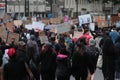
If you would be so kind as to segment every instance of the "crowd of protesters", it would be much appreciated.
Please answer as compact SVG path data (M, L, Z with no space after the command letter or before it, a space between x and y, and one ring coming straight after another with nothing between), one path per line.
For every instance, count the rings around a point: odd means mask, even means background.
M110 28L99 29L95 30L98 32L92 32L87 28L89 27L83 27L84 31L83 35L79 37L80 38L76 40L72 38L71 38L69 34L58 34L51 32L47 30L44 31L48 38L49 42L47 43L43 43L41 44L39 37L39 33L34 31L34 29L32 30L26 30L21 24L20 28L15 27L13 31L13 32L18 33L20 34L20 38L18 43L16 44L15 45L14 40L10 43L12 44L7 44L1 37L0 40L0 65L3 70L1 76L3 80L40 80L40 75L42 80L55 80L57 77L57 80L70 80L70 76L73 75L73 77L77 80L87 80L89 74L90 76L91 74L91 79L94 78L94 74L96 70L96 66L100 52L101 49L102 51L103 60L102 69L101 67L103 74L105 80L113 80L117 77L118 79L120 76L120 35L119 30L114 27ZM74 27L71 27L72 31L74 31ZM97 40L100 36L102 40ZM89 34L91 33L92 35Z

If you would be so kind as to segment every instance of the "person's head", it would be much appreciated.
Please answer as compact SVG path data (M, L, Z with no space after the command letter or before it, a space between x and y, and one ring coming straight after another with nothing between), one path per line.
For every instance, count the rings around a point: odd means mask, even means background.
M22 41L19 41L18 44L18 48L22 49L26 49L25 48L26 43Z
M89 33L89 29L85 29L84 32L84 34Z
M14 48L10 48L9 50L8 48L8 53L7 53L10 59L15 59L16 55L16 49Z
M52 44L50 43L45 43L42 47L42 51L46 52L47 51L51 50L52 46Z
M35 36L33 35L31 35L30 38L31 40L35 40Z
M67 55L66 45L65 47L65 45L61 45L60 54L64 54Z
M77 43L77 50L79 54L83 55L85 51L85 45L83 43L79 43L78 45Z
M95 46L96 45L96 41L94 39L90 39L89 43L91 47L92 46Z

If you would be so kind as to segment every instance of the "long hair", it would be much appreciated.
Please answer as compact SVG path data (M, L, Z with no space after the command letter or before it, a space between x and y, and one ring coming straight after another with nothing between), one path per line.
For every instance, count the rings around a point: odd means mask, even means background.
M78 45L77 43L77 52L81 55L83 55L85 51L85 45L83 43L79 43Z
M114 52L115 54L115 48L113 43L111 39L112 38L107 38L104 43L103 46L102 51L103 49L103 54L109 56L109 55L113 55Z

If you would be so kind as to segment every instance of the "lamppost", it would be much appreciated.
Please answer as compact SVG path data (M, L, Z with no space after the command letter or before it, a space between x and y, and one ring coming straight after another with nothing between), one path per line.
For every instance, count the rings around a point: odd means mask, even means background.
M50 11L52 15L52 10L53 0L50 0L50 4L51 10Z
M78 17L78 0L76 0L76 17Z
M25 0L25 16L29 16L29 0Z
M7 13L7 0L5 0L5 13Z

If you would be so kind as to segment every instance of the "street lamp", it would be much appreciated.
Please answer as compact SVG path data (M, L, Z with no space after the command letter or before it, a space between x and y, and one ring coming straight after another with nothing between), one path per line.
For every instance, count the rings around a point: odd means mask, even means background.
M76 17L78 17L78 0L76 0Z
M29 16L29 0L25 0L25 16Z
M5 0L5 13L7 13L7 0Z

